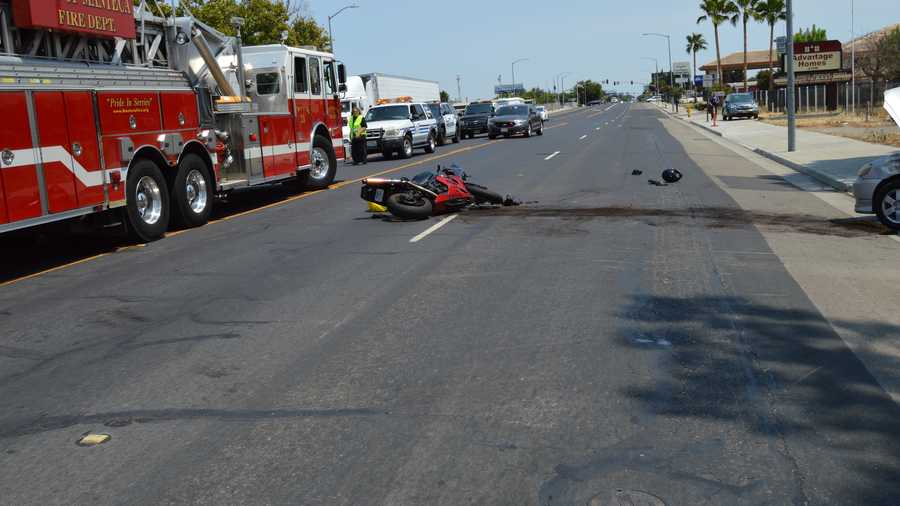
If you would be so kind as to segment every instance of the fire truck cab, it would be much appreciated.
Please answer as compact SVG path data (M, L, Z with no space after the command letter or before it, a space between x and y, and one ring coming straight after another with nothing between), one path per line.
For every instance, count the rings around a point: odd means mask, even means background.
M334 179L338 159L343 159L340 101L345 72L330 53L281 45L242 47L239 36L231 38L190 17L168 18L154 16L147 7L117 8L128 3L48 2L40 0L0 1L0 156L0 233L73 218L99 221L105 225L123 222L138 239L147 241L163 237L171 222L190 227L206 224L217 197L237 188L268 184L294 178L316 187L327 187ZM85 18L95 20L82 26L75 21ZM234 19L239 32L241 20Z

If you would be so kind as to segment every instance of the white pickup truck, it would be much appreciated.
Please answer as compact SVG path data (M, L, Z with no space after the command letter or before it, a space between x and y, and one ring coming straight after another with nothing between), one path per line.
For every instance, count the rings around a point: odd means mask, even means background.
M426 153L434 153L436 146L438 133L437 124L425 103L410 102L412 103L392 103L375 106L370 108L365 117L367 128L367 153L382 153L385 158L390 159L397 152L401 158L410 158L415 148L424 148Z

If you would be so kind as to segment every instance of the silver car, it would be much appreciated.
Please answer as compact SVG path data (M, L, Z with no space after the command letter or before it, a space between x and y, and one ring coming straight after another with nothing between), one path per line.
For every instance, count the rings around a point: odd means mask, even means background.
M881 222L886 226L894 230L900 230L900 152L874 160L864 165L860 170L853 188L856 203L855 208L856 212L866 214L876 214Z
M855 208L856 212L866 214L876 214L882 223L893 230L900 230L900 151L865 164L858 172L858 177L853 188L856 203ZM900 127L900 87L885 91L885 108Z

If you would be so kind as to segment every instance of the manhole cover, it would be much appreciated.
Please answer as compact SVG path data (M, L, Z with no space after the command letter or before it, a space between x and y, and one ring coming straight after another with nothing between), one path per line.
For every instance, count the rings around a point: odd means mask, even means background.
M618 489L610 493L597 495L588 502L588 506L665 506L665 503L659 498L646 492L635 490L628 490Z

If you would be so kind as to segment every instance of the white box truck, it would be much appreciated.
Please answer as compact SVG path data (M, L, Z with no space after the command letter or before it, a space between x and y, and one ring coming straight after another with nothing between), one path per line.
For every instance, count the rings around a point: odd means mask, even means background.
M348 89L342 96L342 110L343 132L345 148L349 150L349 133L348 120L352 107L356 106L365 114L371 106L377 105L379 100L385 99L389 100L401 97L411 97L412 102L434 102L440 100L440 87L439 82L379 73L371 73L354 76L348 76L346 84Z

